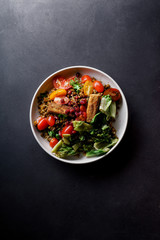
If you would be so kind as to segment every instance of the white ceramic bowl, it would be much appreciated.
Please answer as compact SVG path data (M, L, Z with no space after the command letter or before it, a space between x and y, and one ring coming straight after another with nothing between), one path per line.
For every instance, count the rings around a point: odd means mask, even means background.
M85 66L72 66L70 67L64 68L52 74L43 81L36 91L33 97L30 108L30 123L33 134L35 138L41 147L51 156L61 161L68 163L77 164L81 164L93 162L98 160L104 157L113 151L117 146L120 142L126 130L128 119L128 109L125 97L122 91L118 85L110 76L103 72L97 69L91 67ZM39 116L37 104L37 97L38 97L40 93L42 93L46 91L50 91L53 86L52 84L52 80L55 76L60 75L66 77L74 75L76 72L80 72L82 75L86 75L86 74L97 79L98 80L102 81L103 84L107 84L109 83L111 87L116 88L120 91L122 98L122 99L116 120L113 125L117 131L116 133L119 139L119 140L116 145L113 146L109 152L104 155L97 157L86 158L82 153L82 155L78 157L74 157L71 159L63 159L59 158L52 153L51 154L51 149L49 145L49 142L40 136L40 134L37 130L33 123L38 116Z

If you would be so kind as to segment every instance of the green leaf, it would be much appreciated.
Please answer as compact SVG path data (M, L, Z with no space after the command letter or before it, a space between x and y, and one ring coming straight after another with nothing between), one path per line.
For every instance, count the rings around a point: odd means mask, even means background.
M86 136L82 135L80 136L79 137L80 142L81 141L85 141L85 137Z
M51 137L54 137L55 136L55 132L53 131L48 131L48 135Z
M56 156L63 158L67 158L67 157L76 155L77 153L72 147L68 146L67 145L63 143L59 150L57 151Z
M70 79L70 84L77 93L79 93L79 92L82 87L78 78L74 78L74 81L73 78L71 81Z
M112 102L112 99L110 95L106 95L102 97L99 109L101 112L107 115L107 117L110 117L110 113L109 108Z
M106 152L102 150L92 150L86 153L86 157L100 156L101 155L105 154Z
M101 112L98 112L93 118L90 123L92 123L90 124L96 123L99 118L101 114Z
M89 124L84 122L85 121L73 121L74 130L79 131L79 132L84 131L85 132L86 131L90 131L92 129L92 125Z

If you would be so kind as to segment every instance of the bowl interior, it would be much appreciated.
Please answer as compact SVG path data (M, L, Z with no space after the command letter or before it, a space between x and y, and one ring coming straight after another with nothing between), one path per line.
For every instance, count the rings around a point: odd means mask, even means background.
M32 131L36 139L39 144L48 154L57 159L64 162L70 163L81 164L95 161L102 158L107 155L114 150L121 140L125 132L127 124L128 118L128 110L126 100L124 95L122 91L116 82L109 76L103 72L94 68L82 66L74 66L72 67L66 68L58 71L52 74L42 82L42 83L37 90L33 97L30 109L30 122ZM115 127L117 136L119 140L115 146L107 153L104 155L97 157L87 158L82 154L78 157L73 157L69 159L62 159L55 156L51 151L48 141L41 137L39 132L37 130L33 123L38 116L39 116L37 104L37 97L38 97L40 93L42 93L46 91L50 91L53 86L52 83L53 78L58 75L65 76L63 77L68 77L76 74L76 72L80 72L83 75L87 74L88 75L97 79L98 80L102 81L103 84L107 84L109 83L111 87L119 89L119 90L121 94L122 98L116 119L113 125Z

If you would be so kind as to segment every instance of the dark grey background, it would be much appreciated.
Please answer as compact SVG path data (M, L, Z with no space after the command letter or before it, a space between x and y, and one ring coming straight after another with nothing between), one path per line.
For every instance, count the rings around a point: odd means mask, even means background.
M0 90L0 118L1 122L0 141L1 154L0 169L0 202L1 234L5 234L1 239L45 239L79 240L83 239L136 240L160 239L160 147L159 143L160 99L160 1L152 0L77 0L26 0L0 0L0 77L1 81ZM122 88L127 99L129 110L129 119L128 128L124 138L116 150L106 158L95 163L81 166L69 165L60 162L46 154L39 146L32 135L29 123L29 109L32 97L39 84L49 75L55 71L70 65L86 65L98 68L112 76Z

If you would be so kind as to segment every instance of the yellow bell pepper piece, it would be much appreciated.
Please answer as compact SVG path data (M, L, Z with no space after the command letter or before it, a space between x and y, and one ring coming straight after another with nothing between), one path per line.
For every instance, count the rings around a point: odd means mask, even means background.
M67 95L67 91L64 89L57 89L57 90L51 93L50 96L50 100L52 100L56 97L65 96Z
M88 80L87 80L84 85L84 93L87 97L88 96L93 93L93 85L92 81Z

